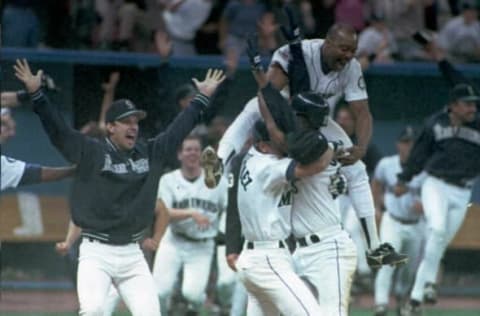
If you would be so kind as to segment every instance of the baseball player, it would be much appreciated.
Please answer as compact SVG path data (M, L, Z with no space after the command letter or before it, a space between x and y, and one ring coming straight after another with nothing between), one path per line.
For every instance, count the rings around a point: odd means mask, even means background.
M209 70L204 81L194 80L200 92L187 109L180 113L165 132L160 134L146 143L138 142L138 122L146 116L146 112L137 109L131 101L123 99L115 101L106 113L107 137L101 141L95 140L76 131L66 124L57 107L53 107L40 88L42 71L33 76L26 60L18 60L14 67L17 78L25 84L26 89L31 95L34 111L38 114L47 133L52 142L68 161L77 164L71 200L73 222L82 229L82 243L80 247L77 290L80 304L80 315L102 315L107 293L113 282L133 315L160 315L160 308L153 278L137 241L141 239L146 228L152 221L154 214L157 190L164 157L177 148L199 120L202 113L208 106L209 98L224 79L223 72Z
M368 98L365 84L359 63L353 57L355 52L357 40L355 30L349 26L343 25L335 25L329 30L326 40L306 40L302 41L297 37L297 47L305 64L303 73L296 73L290 74L290 82L305 80L310 83L307 90L312 90L322 95L332 109L343 94L357 117L356 135L359 145L354 145L344 131L329 117L327 125L320 130L329 140L339 142L347 149L344 157L339 157L339 162L343 164L342 173L347 177L349 185L348 193L362 225L370 255L369 264L377 267L387 262L397 264L405 261L405 257L397 254L393 248L380 245L375 219L375 209L367 175L364 164L357 160L362 157L370 139L371 131L371 117L368 107ZM243 144L254 121L260 116L257 99L252 99L247 104L245 108L226 131L219 145L218 156L224 165L228 165L231 159ZM282 88L287 84L288 76L291 71L290 48L288 45L280 48L275 52L267 75L269 80L275 88ZM211 158L212 164L205 164L207 185L211 185L219 175L218 168L221 164ZM306 91L304 86L301 91Z
M72 176L75 171L75 166L65 167L59 167L55 168L42 166L17 160L7 156L1 155L1 192L9 188L17 188L15 187L26 185L44 182L57 181Z
M401 133L396 141L397 154L381 159L375 170L372 182L372 188L377 210L385 209L380 226L380 235L382 240L389 243L397 249L408 254L411 259L419 258L424 232L423 209L420 200L420 189L424 176L423 172L410 183L408 193L400 197L396 197L393 190L397 181L397 174L401 172L402 166L407 160L414 138L414 129L408 125ZM376 275L375 286L375 316L387 316L388 303L394 268L387 266L382 266ZM395 295L398 299L397 303L401 302L412 285L415 271L416 260L410 260L407 265L398 270L395 287Z
M298 135L298 139L306 139L316 146L304 148L310 160L300 163L288 158L282 158L283 154L282 150L271 140L264 122L258 120L254 127L254 144L245 157L243 161L238 182L238 208L243 234L245 238L245 246L236 263L236 268L240 278L248 292L248 300L247 315L286 315L325 315L308 288L294 271L293 261L286 242L291 232L291 206L293 194L289 181L310 176L325 169L328 165L333 155L333 151L329 148L325 139L316 133L303 133Z
M183 275L182 294L189 303L190 312L198 312L206 298L206 289L215 246L214 237L218 234L220 216L226 208L227 204L228 185L226 179L222 179L221 183L213 190L208 189L204 182L202 169L200 165L201 139L197 136L190 135L184 140L177 157L181 164L180 168L161 176L158 193L158 198L164 202L170 214L170 224L157 252L154 262L153 273L162 308L162 314L167 315L167 300L172 291L179 272L183 267Z
M480 101L480 96L470 84L457 84L450 92L450 99L446 110L434 114L426 120L422 132L414 143L411 153L402 171L398 176L397 195L407 191L406 183L423 170L427 171L427 176L422 187L421 197L428 229L424 256L417 271L414 286L410 296L411 300L402 311L404 315L421 315L421 302L435 303L437 299L436 294L436 281L439 265L445 250L459 229L465 216L474 178L480 174L480 166L478 159L480 152L480 117L477 112L476 102Z

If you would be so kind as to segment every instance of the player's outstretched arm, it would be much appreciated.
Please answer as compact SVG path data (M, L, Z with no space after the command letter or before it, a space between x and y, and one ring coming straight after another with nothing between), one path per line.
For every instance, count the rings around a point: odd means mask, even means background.
M176 151L185 138L200 120L202 114L207 108L210 102L210 98L215 92L220 85L226 78L223 71L218 69L209 69L204 80L200 81L195 78L192 79L199 92L191 102L189 106L182 111L169 125L165 131L153 139L153 156L161 159L170 154Z
M76 166L70 166L68 167L42 167L41 172L41 182L48 182L62 180L62 179L70 177L74 175L76 168Z
M27 61L25 59L21 60L17 60L14 66L15 75L25 86L26 90L30 93L33 104L33 109L39 116L43 126L53 144L65 157L69 162L78 163L82 160L83 155L93 155L91 151L93 147L84 145L88 142L88 138L75 130L66 123L58 108L52 105L47 97L42 91L42 77L43 71L39 70L34 76Z
M259 91L258 96L259 107L260 111L265 123L269 134L272 140L285 152L287 151L287 146L285 134L279 129L277 124L270 111L266 104L265 100L261 91Z

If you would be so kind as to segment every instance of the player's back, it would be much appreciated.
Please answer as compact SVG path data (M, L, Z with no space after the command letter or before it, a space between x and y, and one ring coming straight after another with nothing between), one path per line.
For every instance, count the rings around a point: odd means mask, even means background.
M238 181L238 206L243 234L247 240L253 241L260 240L281 240L287 238L291 230L290 226L291 210L291 197L290 186L286 178L286 172L291 160L287 158L280 159L273 155L269 154L262 154L252 147L245 157L242 164Z

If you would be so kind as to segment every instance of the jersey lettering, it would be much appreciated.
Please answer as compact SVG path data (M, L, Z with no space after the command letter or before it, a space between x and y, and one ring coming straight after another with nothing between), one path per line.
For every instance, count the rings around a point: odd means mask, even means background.
M187 199L184 199L179 201L175 201L171 204L173 208L185 209L189 208L202 209L209 212L213 212L214 213L219 211L218 205L217 204L210 201L197 198L191 198Z
M287 205L291 205L292 203L292 192L293 191L289 190L283 193L279 202L278 207L286 206Z

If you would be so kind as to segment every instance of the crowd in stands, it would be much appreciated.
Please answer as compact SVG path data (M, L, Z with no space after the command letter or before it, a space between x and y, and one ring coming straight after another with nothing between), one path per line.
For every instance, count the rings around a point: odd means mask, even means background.
M158 52L168 45L173 45L172 56L193 56L199 54L224 54L227 67L235 69L239 56L245 55L247 35L257 31L259 38L259 46L263 55L268 56L285 41L277 28L286 20L281 8L287 3L294 5L305 38L323 38L327 29L335 22L349 23L356 28L360 37L357 54L364 66L372 62L386 63L398 60L405 61L432 60L411 36L416 32L423 31L424 36L436 38L441 48L455 61L468 63L480 61L480 23L478 17L480 0L316 0L231 0L227 1L213 0L60 0L8 0L2 2L2 46L11 47L84 49L142 52Z

